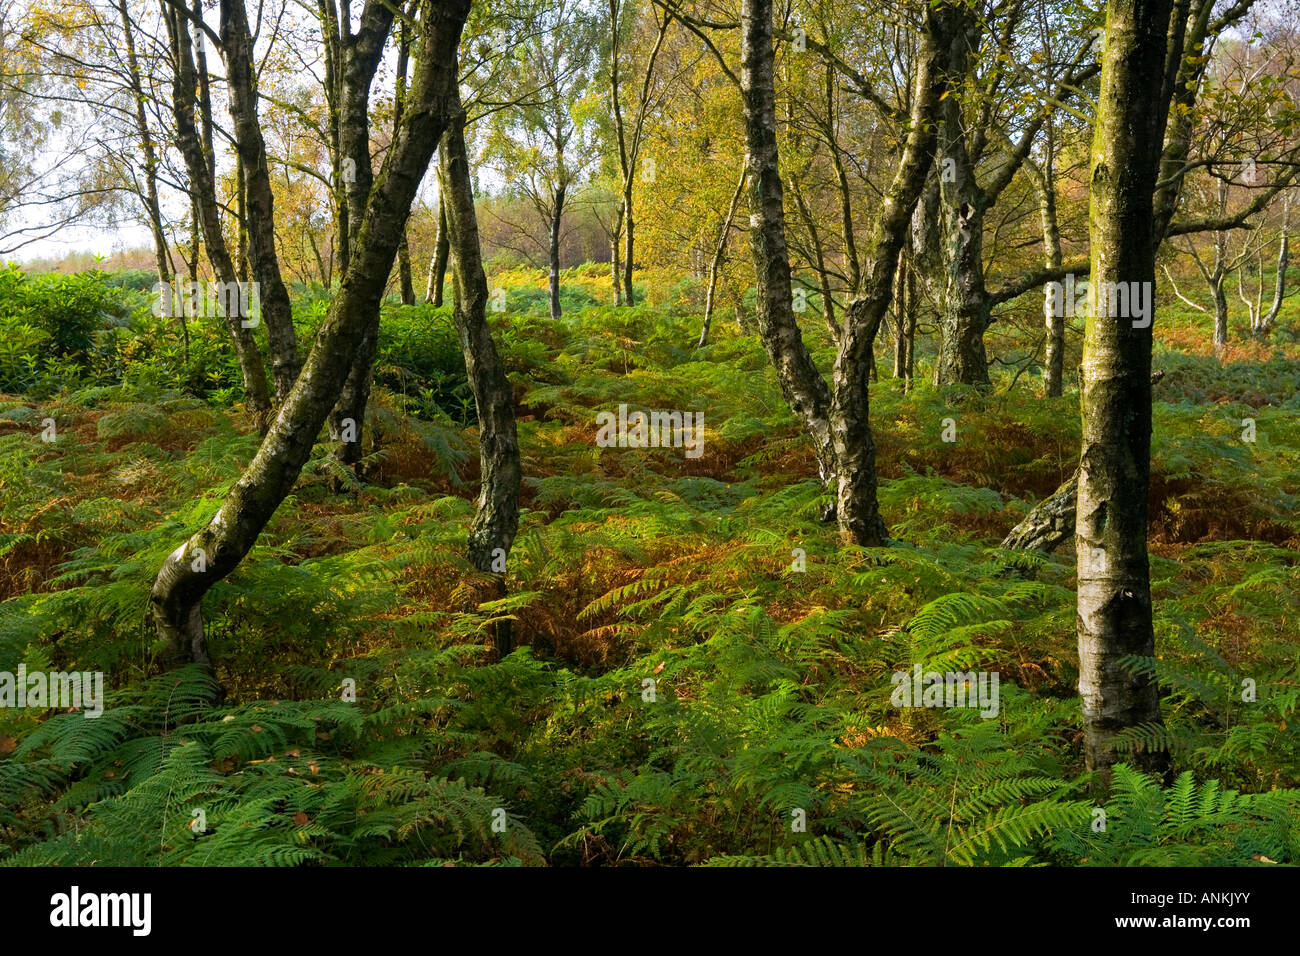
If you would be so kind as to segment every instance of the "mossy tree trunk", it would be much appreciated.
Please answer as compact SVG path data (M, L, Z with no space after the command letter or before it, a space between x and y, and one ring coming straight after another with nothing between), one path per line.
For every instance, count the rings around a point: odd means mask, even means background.
M878 507L874 444L869 422L869 386L874 339L890 305L899 255L934 156L936 114L944 86L939 68L947 4L926 9L916 61L916 73L907 136L894 178L882 197L874 244L865 259L871 264L845 314L830 386L814 365L794 316L776 130L771 0L743 0L741 18L741 83L747 141L752 256L756 272L759 334L776 371L783 396L811 438L823 481L835 497L835 514L841 531L851 543L876 547L889 541Z
M340 17L341 35L340 45L339 146L342 163L351 174L345 180L349 257L355 254L366 209L374 184L370 150L369 91L394 21L394 9L385 3L366 3L356 33ZM377 308L360 334L353 361L337 403L329 415L330 437L337 443L333 455L345 465L355 467L361 459L365 417L371 391L379 327L379 312ZM405 216L397 247L399 252L405 239ZM406 68L399 42L399 63Z
M284 402L297 376L299 365L290 298L281 274L275 243L274 202L265 144L258 116L258 96L253 44L243 0L221 0L220 9L221 52L226 66L229 105L236 147L244 173L248 227L248 253L252 276L258 285L262 320L266 330L277 402Z
M162 11L167 29L173 63L172 114L176 132L176 143L183 160L188 178L193 216L203 235L208 257L217 280L226 285L237 282L238 278L224 236L213 174L195 121L198 83L187 8L181 3L173 4L163 0ZM271 409L270 393L260 351L252 332L237 311L224 316L235 350L242 377L246 408L262 421ZM195 228L193 256L190 265L191 282L197 275L197 232Z
M935 384L962 384L989 387L984 335L990 312L985 290L982 244L984 217L989 202L976 179L977 149L974 155L967 142L967 128L970 123L964 109L966 79L973 70L972 59L980 44L981 28L975 5L958 3L947 8L949 41L943 66L947 87L939 112L937 153L941 163L939 174L941 203L939 218L943 230L939 242L944 270L939 349L935 369Z
M1158 689L1153 677L1132 671L1124 657L1155 657L1147 536L1152 420L1152 323L1110 313L1099 294L1090 301L1083 355L1081 400L1083 435L1077 494L1076 547L1078 576L1077 623L1085 754L1088 768L1106 771L1119 757L1111 745L1116 734L1142 724L1161 724ZM1161 100L1173 0L1112 0L1108 5L1100 91L1091 155L1089 227L1092 287L1105 289L1108 283L1154 283L1157 242L1153 205L1168 112ZM1147 749L1133 752L1127 759L1142 769L1164 772L1169 768L1168 753Z
M479 571L497 574L498 597L505 597L505 564L518 529L521 468L513 401L513 392L486 319L489 290L482 262L471 177L464 135L464 111L458 108L442 137L439 152L440 195L447 218L449 240L452 247L453 316L475 402L479 426L481 481L478 509L468 538L467 557ZM503 621L496 627L495 646L501 656L512 649L509 621Z
M157 634L167 643L171 662L208 661L201 609L204 595L240 563L295 482L353 364L364 333L373 326L410 208L448 119L457 109L456 50L469 8L469 0L425 0L419 5L417 27L422 50L402 121L364 208L347 270L301 372L285 401L281 404L256 455L227 496L214 519L174 550L161 567L150 595Z

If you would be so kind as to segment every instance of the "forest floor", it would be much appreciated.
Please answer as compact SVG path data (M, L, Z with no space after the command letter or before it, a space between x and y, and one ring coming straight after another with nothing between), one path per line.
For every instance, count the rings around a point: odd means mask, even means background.
M555 323L535 308L535 277L519 275L510 311L493 317L515 386L525 482L504 600L462 557L479 471L474 431L445 414L412 414L411 389L377 389L361 482L336 467L324 443L246 561L208 595L204 611L224 702L210 706L203 672L160 673L146 616L149 587L166 554L213 513L258 444L247 416L157 384L88 385L42 400L0 396L0 670L103 670L111 694L101 719L29 710L0 712L0 844L15 848L7 862L665 864L770 862L1195 864L1300 861L1300 563L1300 350L1292 317L1269 343L1242 344L1215 358L1199 317L1167 310L1159 316L1150 536L1157 659L1132 663L1159 676L1166 724L1126 735L1122 747L1171 746L1179 781L1169 790L1122 770L1103 804L1090 794L1079 751L1073 548L1047 555L999 550L1005 532L1075 469L1080 433L1077 394L1045 400L1038 378L999 370L993 393L903 384L883 374L871 395L882 510L896 547L846 548L817 516L821 499L810 448L783 402L758 339L726 324L698 351L699 311L669 304L576 307ZM703 449L597 447L597 413L619 407L703 413ZM993 718L965 708L892 706L893 673L996 671L1001 697ZM486 638L496 619L509 618L518 650L494 661ZM824 368L831 352L809 333ZM447 327L447 309L422 313ZM39 438L52 417L58 440Z

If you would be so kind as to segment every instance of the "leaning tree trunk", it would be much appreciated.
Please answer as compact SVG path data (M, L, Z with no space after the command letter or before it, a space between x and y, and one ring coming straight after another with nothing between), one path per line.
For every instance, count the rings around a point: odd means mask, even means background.
M756 272L756 308L760 336L776 372L783 397L812 439L822 481L833 489L836 471L829 421L830 390L808 352L793 313L791 277L783 211L783 192L776 132L771 0L742 0L741 77L746 132L752 255Z
M1110 744L1117 734L1137 726L1162 724L1157 684L1150 675L1131 671L1125 657L1155 657L1147 536L1152 420L1152 322L1139 327L1102 299L1109 283L1147 283L1154 290L1156 242L1153 202L1167 115L1160 105L1172 0L1110 0L1107 10L1106 37L1091 158L1089 225L1092 289L1082 363L1083 437L1079 472L1076 538L1078 588L1077 623L1086 766L1106 772L1120 758ZM1168 752L1140 748L1126 758L1141 769L1163 772L1169 768Z
M279 409L256 455L210 522L173 551L161 568L150 595L157 635L167 643L169 662L208 661L201 609L204 594L238 565L296 481L353 362L364 332L374 324L407 216L436 146L456 105L456 50L469 8L469 0L450 0L423 6L423 49L404 119L364 209L365 214L341 286L326 315L301 374Z
M1285 298L1286 282L1286 276L1289 254L1289 248L1288 223L1284 217L1281 235L1275 275L1275 287L1271 306L1267 314L1263 316L1252 331L1254 335L1264 336L1270 331L1281 309L1282 304ZM1290 211L1284 206L1284 216Z
M521 470L512 389L486 320L488 287L482 261L469 164L464 137L464 113L460 110L449 123L440 143L440 181L450 241L454 249L452 273L454 306L453 315L477 409L482 477L478 508L468 539L468 558L480 572L497 572L498 597L505 597L504 566L518 529ZM497 653L504 656L512 647L508 620L496 627L495 642Z
M874 444L869 424L869 386L874 339L892 299L892 286L901 246L933 160L936 111L944 87L938 65L948 4L926 9L919 49L908 136L894 178L881 201L876 243L867 258L872 266L859 295L848 305L830 387L814 365L794 318L776 129L771 0L743 0L741 18L741 82L747 142L752 252L756 271L759 331L785 399L811 438L822 478L835 497L835 514L841 533L852 543L875 547L889 541L877 504Z
M840 531L856 544L872 547L887 544L890 540L878 508L874 442L869 423L869 378L874 368L873 342L893 299L893 284L914 212L925 188L936 150L935 118L943 99L945 81L939 65L946 42L952 43L953 4L945 2L926 8L917 51L909 130L893 181L884 194L876 232L877 237L866 259L871 264L862 279L861 292L849 305L833 374L831 413L831 431L837 471L837 514Z
M1000 547L1007 549L1024 550L1037 550L1048 554L1075 535L1078 477L1077 471L1051 495L1038 504L1001 542Z

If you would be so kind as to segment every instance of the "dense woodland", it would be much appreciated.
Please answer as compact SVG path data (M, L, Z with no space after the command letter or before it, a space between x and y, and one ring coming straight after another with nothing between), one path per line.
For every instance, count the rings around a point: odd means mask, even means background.
M1290 0L267 0L0 0L0 394L0 865L834 865L1276 866L1300 862L1300 288L1290 242L1300 177L1300 6ZM57 697L58 676L102 675L98 699Z

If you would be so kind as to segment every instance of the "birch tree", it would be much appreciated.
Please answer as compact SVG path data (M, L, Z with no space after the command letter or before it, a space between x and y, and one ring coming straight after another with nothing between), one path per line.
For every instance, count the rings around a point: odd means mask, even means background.
M170 661L209 661L201 611L204 595L239 564L296 481L355 361L362 337L376 324L379 307L411 205L441 136L456 111L456 51L469 9L469 0L422 0L416 5L413 29L421 48L396 136L363 206L361 219L342 284L321 324L307 361L285 401L280 405L256 454L209 523L176 548L162 565L151 593L152 616L158 635L166 644ZM365 18L383 0L369 0L361 17Z
M922 8L908 133L894 175L883 196L858 296L846 308L830 384L813 363L795 318L785 230L782 182L776 132L772 0L744 0L741 15L741 85L747 141L751 244L757 282L758 328L786 401L811 437L822 479L835 496L835 513L841 533L854 544L877 547L890 540L878 507L874 441L869 422L869 380L873 342L891 301L895 271L908 226L934 157L936 112L944 87L938 61L946 41L947 3Z

